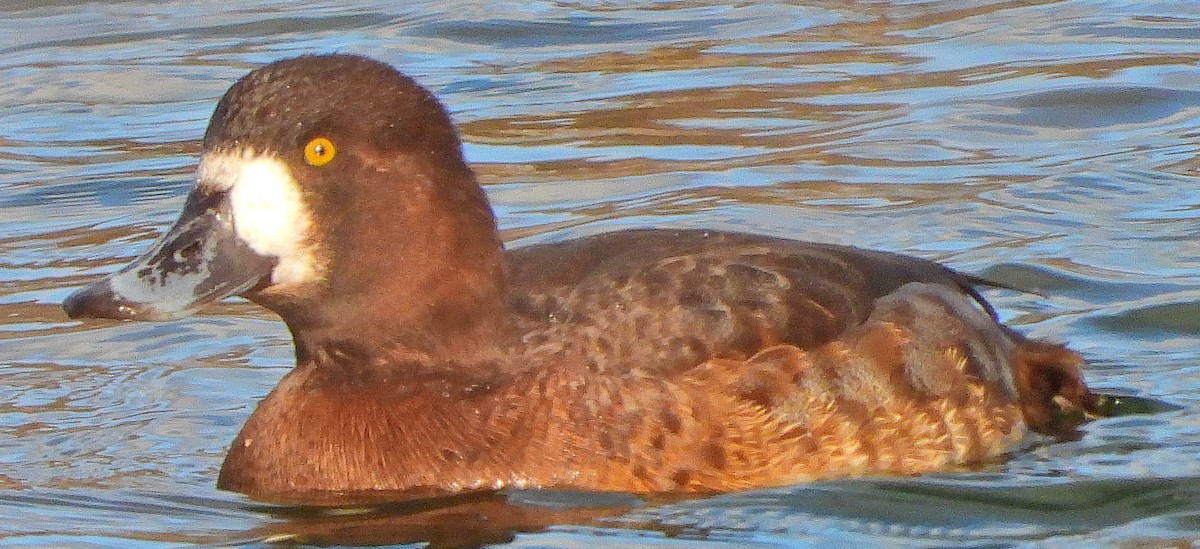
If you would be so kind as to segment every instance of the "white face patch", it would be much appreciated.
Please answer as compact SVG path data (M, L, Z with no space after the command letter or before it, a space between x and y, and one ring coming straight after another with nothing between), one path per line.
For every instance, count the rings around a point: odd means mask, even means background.
M310 237L313 224L312 215L304 203L300 188L287 165L275 156L244 151L208 153L200 161L197 177L199 187L221 192L228 192L236 233L249 247L259 254L278 258L278 263L272 271L272 284L289 284L315 281L323 277L323 267Z

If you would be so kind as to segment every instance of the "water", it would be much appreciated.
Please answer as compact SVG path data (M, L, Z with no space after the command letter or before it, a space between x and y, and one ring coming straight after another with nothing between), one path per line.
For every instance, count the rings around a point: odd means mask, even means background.
M1164 546L1200 539L1200 159L1200 7L1189 0L1155 2L808 2L802 5L681 2L397 2L244 1L226 9L198 1L0 3L0 432L0 545L69 547L258 544L281 539L319 543L508 543L521 547L802 547L841 544L908 546ZM1178 407L1092 422L1078 441L1037 445L1001 463L923 478L854 480L678 501L591 494L535 492L337 513L263 506L212 487L226 447L254 405L292 364L290 338L271 314L244 302L226 303L188 320L161 324L68 321L57 305L72 289L130 260L172 221L188 188L200 136L218 96L247 70L284 56L329 51L364 53L396 64L437 92L452 110L510 241L517 245L639 225L725 228L887 249L930 258L1046 294L988 293L1005 319L1034 335L1070 342L1090 360L1087 376L1095 387Z

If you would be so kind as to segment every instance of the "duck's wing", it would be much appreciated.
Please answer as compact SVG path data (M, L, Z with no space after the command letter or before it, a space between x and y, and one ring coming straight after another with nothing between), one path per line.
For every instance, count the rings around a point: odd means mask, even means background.
M883 252L734 233L697 231L633 230L511 251L508 256L514 303L533 328L542 324L588 327L615 346L697 348L701 357L745 357L774 344L787 343L806 350L826 343L866 320L880 298L913 281L943 285L970 298L992 319L995 313L973 287L981 281L926 260Z
M997 322L995 312L974 287L987 282L929 261L891 253L733 233L649 230L620 232L509 252L515 302L524 314L523 345L546 354L576 356L593 372L658 376L676 375L716 361L734 365L729 380L744 386L768 407L786 407L801 379L825 376L834 381L815 385L828 394L858 402L868 386L887 387L913 402L953 394L972 399L970 391L984 391L997 406L1010 402L1036 431L1058 431L1062 409L1095 409L1095 400L1081 380L1079 356L1059 345L1029 340ZM753 381L753 365L769 350L775 372L790 369L777 363L780 356L792 357L796 380L774 385ZM865 404L887 402L887 398L866 396Z

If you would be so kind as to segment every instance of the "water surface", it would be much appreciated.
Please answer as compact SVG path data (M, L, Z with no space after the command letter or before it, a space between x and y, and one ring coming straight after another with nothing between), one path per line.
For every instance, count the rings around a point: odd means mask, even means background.
M480 544L580 547L802 547L838 544L962 546L1164 546L1200 538L1200 159L1200 8L1192 1L919 2L845 1L795 4L678 2L395 2L247 1L225 8L197 1L58 2L0 4L0 272L0 545L64 547L258 544L281 539L315 542ZM919 255L1045 294L989 293L1003 318L1034 336L1069 342L1087 357L1090 383L1108 392L1147 397L1179 408L1093 422L1077 441L1036 445L1001 463L921 478L841 481L679 501L574 493L528 493L415 503L341 514L264 506L212 487L224 452L252 408L293 363L287 331L271 314L245 302L222 303L191 319L159 324L69 321L57 304L73 289L137 256L173 219L189 187L200 137L217 99L234 80L254 67L285 56L334 51L368 54L398 66L434 90L451 109L512 246L636 226L711 227L857 245Z

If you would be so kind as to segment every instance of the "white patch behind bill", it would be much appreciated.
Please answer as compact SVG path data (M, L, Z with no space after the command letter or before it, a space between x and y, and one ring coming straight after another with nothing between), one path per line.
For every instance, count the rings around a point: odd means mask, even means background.
M246 150L239 152L218 152L206 154L201 160L198 170L198 185L217 191L228 191L233 217L233 223L238 236L257 253L278 258L278 263L272 272L272 283L279 284L310 282L321 278L323 270L310 236L313 223L311 214L304 202L300 188L287 165L276 157Z

